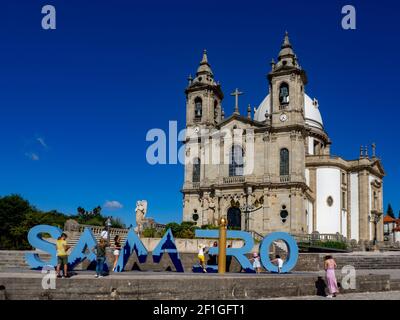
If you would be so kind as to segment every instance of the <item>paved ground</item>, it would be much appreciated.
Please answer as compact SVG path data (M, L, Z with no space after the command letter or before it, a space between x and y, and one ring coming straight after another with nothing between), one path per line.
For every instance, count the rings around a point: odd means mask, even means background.
M341 300L400 300L400 291L389 291L385 292L376 292L356 293L352 293L339 295L335 298L330 298L315 296L311 296L289 297L284 297L268 299L269 300L324 300L328 301Z
M209 273L205 274L186 272L188 273L164 272L159 272L149 271L145 272L141 271L125 271L121 273L112 273L107 277L114 279L119 279L143 277L155 278L162 277L172 277L170 278L179 277L179 278L186 277L216 277L220 276L216 273ZM227 278L233 277L237 278L238 277L283 277L294 276L303 277L307 276L314 277L320 276L324 277L325 275L324 271L300 271L296 272L292 272L288 274L276 274L264 272L258 275L251 273L227 273L221 276ZM14 268L0 271L0 278L15 277L36 277L40 278L43 277L42 273L37 270L21 269ZM367 275L371 274L382 275L390 275L390 279L400 279L400 269L375 269L365 270L356 270L356 275ZM92 278L96 271L90 271L86 270L84 271L76 271L73 278ZM336 270L337 277L341 276L341 270Z

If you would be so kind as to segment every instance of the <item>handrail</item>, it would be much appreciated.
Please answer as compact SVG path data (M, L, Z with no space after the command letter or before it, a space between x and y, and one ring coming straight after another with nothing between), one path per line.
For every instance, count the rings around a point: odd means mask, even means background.
M87 228L91 229L92 232L96 234L100 234L104 229L104 226L99 226L87 225L79 224L79 227L77 231L82 232L83 232L85 228ZM129 230L130 229L122 228L109 228L110 235L112 233L116 233L127 234Z

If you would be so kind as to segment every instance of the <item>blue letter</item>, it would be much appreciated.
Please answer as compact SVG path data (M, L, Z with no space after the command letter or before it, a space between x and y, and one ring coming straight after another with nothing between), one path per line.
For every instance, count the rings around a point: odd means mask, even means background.
M249 260L246 256L247 253L251 251L254 245L254 241L250 233L243 231L233 231L227 230L227 239L242 239L244 242L244 246L240 248L226 248L226 255L230 255L236 258L239 263L245 272L254 272L252 265ZM198 229L194 231L196 237L209 238L219 238L219 230L204 230ZM208 250L210 254L218 254L218 247L212 247ZM215 266L211 269L218 269ZM211 266L206 267L210 268Z
M71 271L77 264L78 264L87 258L91 262L96 261L96 256L92 251L95 247L97 243L95 238L92 233L91 229L85 228L83 233L79 239L79 240L72 252L68 258L68 264ZM86 253L87 250L90 253Z
M271 262L269 256L269 249L273 241L282 240L286 243L288 249L288 253L287 258L283 265L282 270L283 273L286 273L292 270L296 265L298 258L298 247L296 242L293 237L289 234L284 232L274 232L264 238L260 245L260 255L261 261L263 265L268 271L273 272L278 272L278 267Z
M140 239L138 237L136 233L131 229L130 229L127 236L125 243L123 247L123 251L120 255L118 260L117 265L115 270L118 272L123 271L133 251L135 251L137 256L140 263L144 263L146 261L147 257L147 251Z
M51 238L56 239L61 236L62 230L57 227L53 226L45 225L38 225L32 228L31 228L28 234L28 241L33 248L39 249L51 255L50 261L48 262L42 261L37 253L26 253L25 258L27 263L31 268L36 269L40 269L46 265L57 266L57 258L56 245L47 241L42 238L42 234L46 233L50 234Z
M175 244L173 235L170 228L167 231L156 247L152 252L153 260L155 263L159 263L164 252L169 254L170 257L175 267L177 272L184 272L184 270Z

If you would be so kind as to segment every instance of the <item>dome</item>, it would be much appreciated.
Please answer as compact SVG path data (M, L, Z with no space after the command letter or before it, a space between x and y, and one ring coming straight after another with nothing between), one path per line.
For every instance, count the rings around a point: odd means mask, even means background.
M304 95L305 99L304 103L305 109L305 115L304 113L306 123L310 126L319 128L323 130L323 123L321 115L319 109L318 103L315 99L314 102L307 94ZM266 117L266 113L271 113L270 100L270 95L268 94L257 109L254 115L254 120L261 122L265 121Z

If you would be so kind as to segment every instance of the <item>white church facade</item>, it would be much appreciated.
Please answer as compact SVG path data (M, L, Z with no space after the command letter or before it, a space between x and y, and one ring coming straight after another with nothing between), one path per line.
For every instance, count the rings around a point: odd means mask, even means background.
M224 96L220 84L216 82L205 51L194 79L190 78L186 92L186 121L187 135L185 143L186 159L183 192L183 221L194 221L199 225L216 225L220 217L226 217L230 228L252 231L262 235L275 231L283 231L295 234L318 232L325 234L340 234L349 239L362 240L372 240L375 236L375 223L383 212L383 183L384 171L373 145L371 155L362 146L358 159L348 160L330 154L331 141L325 129L317 100L309 97L305 92L307 81L306 72L301 68L286 33L276 64L273 60L268 77L268 94L253 114L249 106L246 115L240 115L238 103L239 90L232 93L236 98L235 110L231 116L225 117L222 102ZM383 238L383 218L376 223L378 242ZM218 161L214 161L217 154Z

